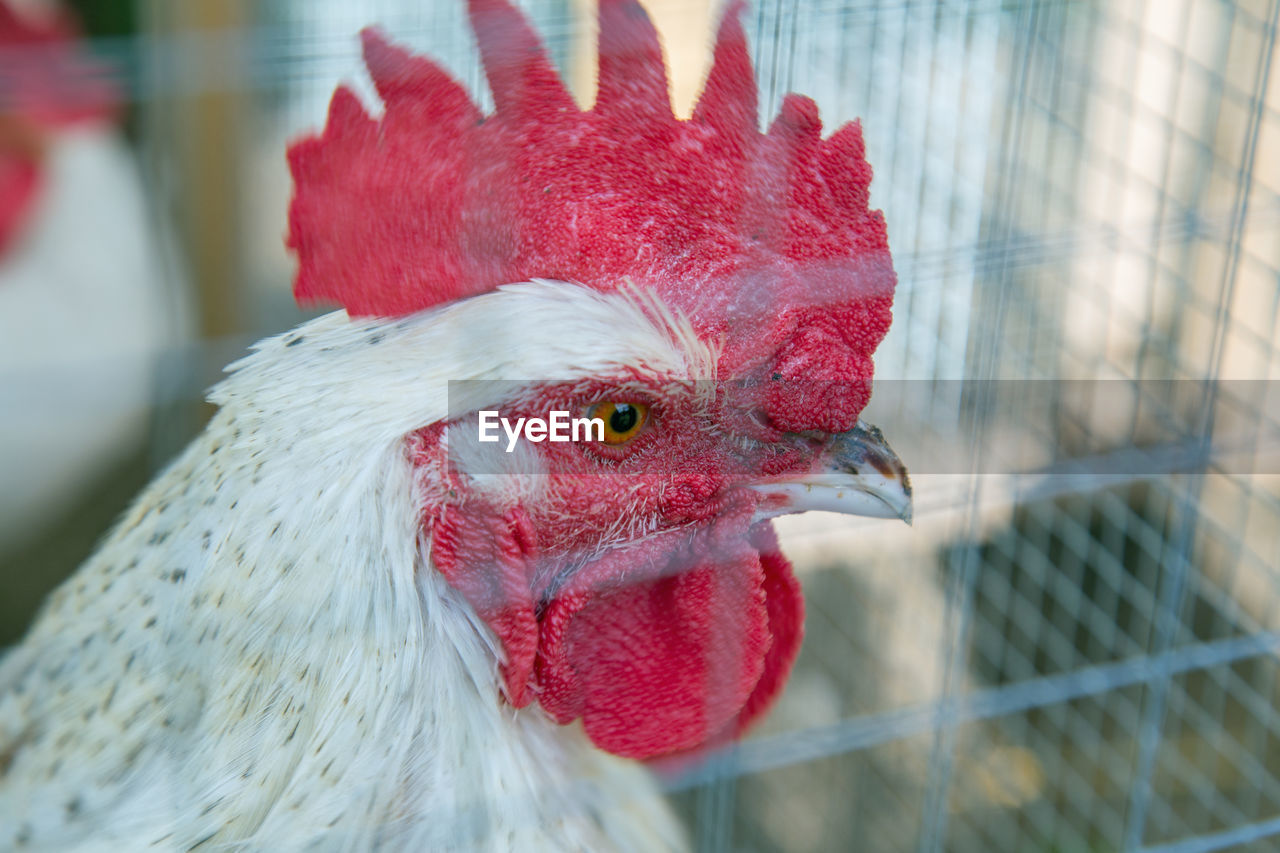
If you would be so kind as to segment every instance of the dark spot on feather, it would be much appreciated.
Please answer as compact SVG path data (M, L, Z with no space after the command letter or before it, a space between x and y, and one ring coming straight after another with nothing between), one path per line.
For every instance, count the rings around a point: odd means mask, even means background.
M138 705L123 723L123 728L128 729L133 728L140 720L146 710L146 705Z
M143 625L144 629L148 629L154 627L157 622L157 618L153 616Z
M305 336L297 336L286 340L286 347L292 347L302 343L305 339Z
M169 579L171 582L176 583L183 581L186 576L186 571L183 569L176 569L171 572Z
M65 809L68 819L74 819L78 817L82 811L83 805L82 801L80 797L76 797L66 803Z
M191 846L187 848L187 853L190 853L202 846L214 838L217 833L215 832L206 836Z

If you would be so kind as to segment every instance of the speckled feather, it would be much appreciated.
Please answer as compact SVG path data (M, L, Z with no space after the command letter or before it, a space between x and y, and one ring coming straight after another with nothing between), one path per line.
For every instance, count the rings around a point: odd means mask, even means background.
M474 847L480 849L606 849L625 842L641 850L677 846L681 836L644 771L592 748L578 728L554 725L536 706L517 712L500 700L496 640L461 597L430 566L431 544L418 525L426 493L406 457L404 435L446 416L446 376L477 379L633 375L636 370L706 377L709 356L683 328L666 326L638 293L599 294L568 284L531 282L391 323L330 314L259 346L211 396L222 408L201 437L148 488L91 560L55 593L26 641L0 661L0 849L341 849ZM466 358L471 337L510 342L484 361Z

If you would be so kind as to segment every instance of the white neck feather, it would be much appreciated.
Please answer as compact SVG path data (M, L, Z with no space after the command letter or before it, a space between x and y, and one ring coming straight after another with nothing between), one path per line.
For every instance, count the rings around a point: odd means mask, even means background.
M81 575L118 579L88 604L70 593L53 604L27 646L37 650L42 633L70 641L88 609L126 614L118 654L136 653L173 693L163 725L170 742L140 772L134 786L149 793L114 813L119 832L134 841L158 825L191 844L207 836L264 849L304 848L308 836L333 846L433 849L456 845L513 849L606 849L628 838L638 850L672 846L679 835L641 770L592 749L578 729L555 726L535 705L517 713L499 697L498 652L491 632L430 566L430 543L421 535L422 507L404 445L405 435L446 416L448 379L565 379L606 376L625 365L710 375L715 354L639 292L603 295L569 284L536 281L399 321L351 320L333 313L259 345L211 395L223 407L206 431L143 496ZM203 804L195 820L186 803Z

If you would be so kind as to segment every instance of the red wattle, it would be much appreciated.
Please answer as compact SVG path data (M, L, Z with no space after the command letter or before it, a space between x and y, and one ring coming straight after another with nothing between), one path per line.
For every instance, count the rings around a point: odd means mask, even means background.
M749 528L736 513L690 535L687 529L674 530L606 553L562 578L560 587L538 592L539 579L561 577L561 565L539 558L529 518L518 508L500 514L492 507L477 503L447 508L431 522L434 565L492 629L506 654L502 673L508 699L517 708L536 700L561 725L581 718L586 734L602 749L627 757L647 759L716 745L738 735L764 713L781 692L801 642L803 613L800 589L768 523Z
M768 619L768 629L772 642L764 658L762 673L739 715L735 735L740 734L765 714L781 693L797 656L803 639L804 605L801 587L792 570L791 564L780 551L776 535L771 522L765 522L752 529L750 543L759 550L764 579L763 585Z
M581 716L587 735L602 749L627 757L648 758L694 749L736 734L767 708L782 686L799 644L802 607L789 567L775 551L763 557L745 538L708 544L709 535L673 552L675 533L613 552L579 571L547 608L541 622L541 641L535 674L541 705L562 724Z

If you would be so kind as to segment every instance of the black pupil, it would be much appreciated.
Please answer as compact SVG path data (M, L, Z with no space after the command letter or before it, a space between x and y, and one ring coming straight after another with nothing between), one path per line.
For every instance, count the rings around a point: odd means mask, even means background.
M628 404L616 404L609 420L609 427L616 433L625 433L631 430L636 425L639 416L636 408Z

